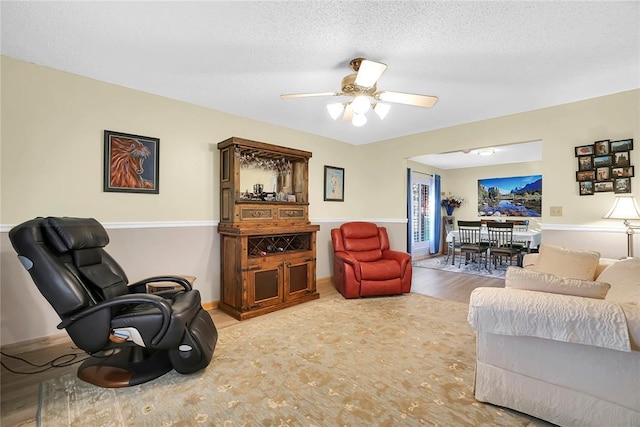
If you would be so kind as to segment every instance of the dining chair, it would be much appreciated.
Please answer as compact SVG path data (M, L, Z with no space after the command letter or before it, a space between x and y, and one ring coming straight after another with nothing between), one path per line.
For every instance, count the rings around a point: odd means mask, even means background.
M458 267L460 268L464 254L465 264L466 266L470 260L477 262L478 270L480 270L482 261L484 257L485 269L487 266L487 261L488 246L481 241L481 221L464 221L458 220L458 229L460 241L460 255Z
M522 254L523 257L525 253L529 253L531 249L529 240L518 240L517 237L514 237L513 246L518 248ZM513 224L513 232L528 232L529 220L510 220Z
M488 222L487 227L489 246L488 254L489 258L489 270L492 263L495 269L498 265L498 260L502 265L502 258L505 257L509 260L509 265L513 265L513 260L515 256L516 258L517 265L521 265L520 259L521 257L521 248L513 245L513 236L514 226L513 222Z
M452 260L452 265L455 265L455 260L456 250L460 250L460 238L456 239L454 235L451 241L447 241L447 256L444 264L448 264L450 257ZM454 231L454 226L453 221L446 221L445 224L445 241L450 232Z

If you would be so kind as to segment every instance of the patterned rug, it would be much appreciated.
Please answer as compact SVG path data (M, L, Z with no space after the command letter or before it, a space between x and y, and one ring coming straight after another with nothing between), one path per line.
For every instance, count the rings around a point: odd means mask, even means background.
M413 266L423 268L428 268L460 273L475 275L479 275L487 277L492 277L504 279L506 270L510 264L504 263L495 268L492 265L491 272L489 272L482 263L479 270L477 264L471 262L465 266L464 258L459 267L459 256L456 254L455 265L451 264L452 260L446 261L446 255L421 260L413 262Z
M443 426L523 426L544 425L521 414L475 401L473 395L475 352L475 334L466 321L467 305L444 301L416 294L406 294L401 296L346 300L340 297L311 302L249 320L221 330L213 361L205 371L185 376L172 372L150 383L123 389L102 389L83 382L71 374L42 382L38 420L41 426L322 426L420 425Z

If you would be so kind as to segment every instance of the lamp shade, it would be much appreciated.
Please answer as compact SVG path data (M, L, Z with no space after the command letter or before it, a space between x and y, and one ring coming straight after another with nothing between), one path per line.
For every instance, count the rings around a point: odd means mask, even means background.
M331 117L335 120L342 114L345 108L344 104L340 103L333 103L327 105L327 109Z
M623 196L617 196L612 207L602 218L609 219L634 220L640 219L640 209L638 206L634 196L628 195Z
M373 109L377 116L382 120L385 118L389 111L391 107L389 104L381 103L376 103Z
M361 96L356 96L351 103L351 106L355 114L360 114L364 115L371 107L370 103L366 96L360 95Z
M367 123L367 119L365 115L363 114L354 114L352 120L352 124L357 127L360 127Z

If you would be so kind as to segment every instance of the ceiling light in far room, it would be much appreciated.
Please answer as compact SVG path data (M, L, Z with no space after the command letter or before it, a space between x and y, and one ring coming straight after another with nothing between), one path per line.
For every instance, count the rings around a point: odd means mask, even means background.
M391 107L390 104L380 103L376 103L373 108L373 110L382 121L386 116L390 110Z
M482 148L484 149L479 149L477 150L477 154L483 156L489 156L495 154L495 149L491 148Z
M327 105L327 109L329 113L333 120L337 120L337 119L343 112L346 106L342 103L333 103Z
M367 120L366 116L363 114L358 114L354 113L353 115L352 124L357 127L360 127L366 124Z

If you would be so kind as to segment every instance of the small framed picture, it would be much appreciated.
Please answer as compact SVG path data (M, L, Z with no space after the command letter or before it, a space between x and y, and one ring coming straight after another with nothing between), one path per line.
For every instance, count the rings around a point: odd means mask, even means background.
M104 135L104 150L103 191L108 192L121 192L138 193L159 194L159 139L155 138L105 130Z
M576 181L580 182L581 181L594 181L596 178L596 171L592 170L588 170L590 171L577 171L576 174Z
M612 181L607 181L605 182L595 182L594 187L594 191L597 192L613 192L614 190L614 182Z
M610 141L608 140L604 140L600 141L596 141L594 144L594 148L595 154L596 156L609 155L610 153Z
M578 170L581 171L593 170L593 157L591 156L580 156L582 157L578 157Z
M612 141L610 144L610 148L611 152L625 151L629 151L633 149L633 139L625 139L627 140Z
M595 180L598 181L606 181L610 180L610 167L597 167L595 171Z
M344 168L329 166L324 166L324 201L337 201L344 202Z
M614 192L617 193L631 193L631 183L630 178L619 178L614 180Z
M594 185L593 181L583 181L579 183L579 191L581 196L586 195L593 195L594 193Z
M611 168L611 172L612 178L623 178L634 177L634 166L630 166L626 167L613 167Z
M592 156L594 153L594 145L583 145L585 146L581 146L575 147L575 155L576 157L583 156Z
M608 155L603 155L605 156L597 156L593 157L593 163L594 167L608 166L612 165L612 156Z
M630 155L629 151L619 151L621 152L617 152L613 153L613 160L612 164L615 166L629 166L630 164Z

